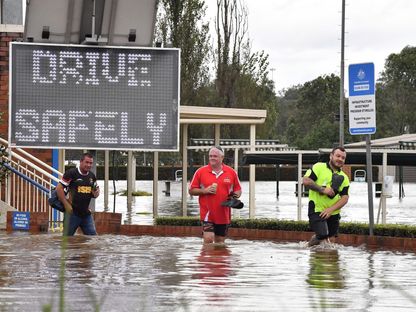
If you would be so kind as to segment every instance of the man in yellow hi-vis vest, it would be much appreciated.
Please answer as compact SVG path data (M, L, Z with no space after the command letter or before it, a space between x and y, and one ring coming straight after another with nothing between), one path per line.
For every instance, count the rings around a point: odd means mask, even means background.
M303 183L309 190L309 195L308 214L310 227L316 233L309 242L309 246L317 245L324 240L328 240L338 234L340 215L340 209L347 204L349 197L349 187L350 183L347 175L342 170L346 157L346 150L342 147L335 147L330 154L330 158L328 163L319 162L314 164L305 174L303 178Z

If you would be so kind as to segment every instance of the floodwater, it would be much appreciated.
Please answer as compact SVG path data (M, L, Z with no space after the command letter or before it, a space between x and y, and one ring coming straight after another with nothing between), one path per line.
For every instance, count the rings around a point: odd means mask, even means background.
M333 245L311 249L305 247L306 242L288 243L264 241L228 240L226 245L203 248L200 238L155 237L143 236L138 237L104 235L93 237L77 236L69 238L65 261L65 278L64 289L65 311L95 311L97 305L101 311L299 311L416 311L416 254L386 251L373 251L362 248ZM59 289L59 271L61 263L61 234L47 234L31 235L27 233L0 233L0 311L41 311L44 304L52 304L52 311L58 311Z
M256 209L255 214L256 218L270 218L290 220L297 220L297 198L295 194L296 182L290 181L279 182L279 198L276 197L276 182L257 181L255 186L256 192ZM399 187L397 183L393 186L393 196L387 199L387 223L416 224L416 184L410 183L404 183L405 198L399 199ZM115 212L123 213L123 222L130 224L152 224L153 201L152 196L145 196L135 197L131 210L127 210L127 197L116 195ZM351 182L349 203L341 211L341 221L356 222L368 222L369 218L367 191L367 184L362 182ZM181 216L181 182L171 182L171 196L166 196L163 192L166 184L162 181L158 183L159 193L159 207L158 212L160 216ZM248 218L248 205L249 201L248 188L248 182L242 182L243 193L241 200L245 203L245 207L239 211L241 218ZM191 216L199 215L198 197L192 197L188 195L187 213ZM136 181L136 190L146 191L152 194L152 181ZM307 220L307 206L308 200L305 196L302 200L302 209L301 214L302 220ZM96 211L104 211L104 200L102 194L96 201ZM373 198L374 219L376 223L379 207L379 198ZM117 181L116 186L117 191L126 190L126 181ZM114 211L114 196L109 195L109 211ZM113 192L112 183L110 183L110 193ZM98 182L103 190L103 181Z

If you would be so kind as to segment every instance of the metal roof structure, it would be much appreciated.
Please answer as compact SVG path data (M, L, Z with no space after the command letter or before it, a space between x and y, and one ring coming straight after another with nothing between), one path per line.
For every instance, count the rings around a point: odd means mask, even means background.
M260 124L264 123L267 115L267 110L251 109L223 108L219 107L188 106L180 106L180 123L183 124Z
M409 146L409 149L415 149L416 139L416 133L411 134L403 134L398 136L394 136L385 138L371 140L371 148L395 148L399 149L405 147ZM359 142L345 144L345 148L366 148L366 141L361 141ZM408 144L412 142L414 144Z
M301 154L303 164L312 164L318 161L328 161L331 149L321 149L317 151L248 151L244 152L243 161L244 164L298 164L298 158ZM387 165L400 166L416 166L416 150L381 149L372 149L372 165L383 165L383 155L385 154L387 158ZM345 164L361 165L366 164L366 149L358 149L346 148L347 156Z

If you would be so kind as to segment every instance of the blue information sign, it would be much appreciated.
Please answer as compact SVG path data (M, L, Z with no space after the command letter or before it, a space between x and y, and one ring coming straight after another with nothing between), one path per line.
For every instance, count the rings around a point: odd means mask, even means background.
M372 63L364 63L362 64L351 64L349 67L349 96L375 95L375 91L374 64Z
M29 230L30 220L30 212L13 212L12 223L12 229L15 230Z
M374 63L363 63L361 64L351 64L348 69L349 77L349 130L352 135L372 134L376 132L375 97L375 86Z

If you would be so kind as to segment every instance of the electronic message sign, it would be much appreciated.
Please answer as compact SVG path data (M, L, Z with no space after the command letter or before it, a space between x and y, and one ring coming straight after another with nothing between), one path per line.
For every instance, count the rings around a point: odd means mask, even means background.
M9 129L11 145L17 147L92 149L149 150L177 151L179 147L179 97L180 53L179 49L144 48L20 43L12 42L10 50L10 73L10 116Z

